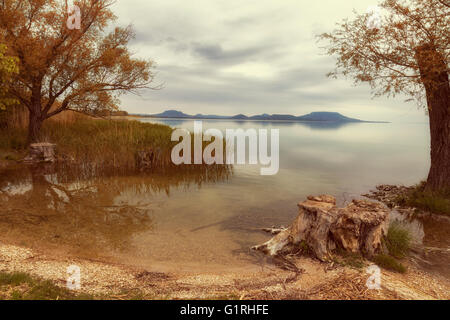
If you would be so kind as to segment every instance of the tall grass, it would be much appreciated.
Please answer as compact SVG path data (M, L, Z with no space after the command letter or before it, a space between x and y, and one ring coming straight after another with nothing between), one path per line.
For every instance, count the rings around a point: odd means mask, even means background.
M26 129L28 125L29 118L29 114L28 110L25 106L21 105L15 105L5 110L0 110L0 129ZM90 117L70 110L67 110L56 115L52 117L50 121L54 121L66 123L72 123L80 119L86 119ZM50 109L53 110L56 108L56 105Z
M383 239L383 242L387 251L387 252L375 255L372 259L379 267L401 273L405 273L408 269L397 259L401 259L407 256L411 247L412 236L408 230L402 226L400 222L395 221L390 224L387 234Z
M26 149L27 144L27 132L29 117L29 113L27 108L21 105L18 105L4 110L0 110L0 149L7 150L14 150L18 151ZM69 125L81 120L91 119L89 116L74 112L69 110L56 115L47 121L44 127L56 122L65 125Z
M408 253L410 249L411 245L412 237L409 231L402 226L400 222L394 221L389 227L385 242L386 242L386 246L388 250L391 255L397 258L401 258L405 257Z
M136 121L119 121L97 120L90 119L88 120L79 120L71 124L66 124L59 122L50 122L43 127L42 133L43 141L51 142L56 144L58 154L73 158L77 163L94 164L105 167L115 167L135 169L135 157L138 151L147 150L159 150L161 157L160 161L169 163L170 159L170 153L174 144L171 140L171 135L172 129L168 126L153 124L143 123Z
M69 122L58 120L49 120L45 122L41 130L41 141L55 143L57 147L57 156L63 160L67 160L71 164L84 166L97 170L108 170L112 168L125 172L136 170L136 156L141 151L153 151L156 157L152 166L160 172L167 170L176 171L183 167L183 172L190 171L196 172L205 170L206 165L181 166L177 167L171 162L171 151L178 142L171 141L172 128L168 126L127 120L109 120L81 117ZM27 131L23 128L5 129L0 129L0 149L25 151L27 146ZM219 165L207 166L213 169ZM191 136L191 145L194 141L193 136ZM204 148L207 142L202 142ZM215 170L208 170L213 174Z
M28 123L28 111L26 107L21 105L15 105L4 110L0 110L0 128L4 129L9 128L26 128Z

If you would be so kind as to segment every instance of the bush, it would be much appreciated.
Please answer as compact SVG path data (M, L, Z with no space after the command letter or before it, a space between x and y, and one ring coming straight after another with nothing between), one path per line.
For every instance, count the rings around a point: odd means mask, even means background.
M386 246L388 250L391 255L398 258L402 258L406 256L410 249L412 237L409 231L402 226L400 222L393 222L390 226L385 240Z
M395 220L389 227L387 235L384 239L384 243L389 253L390 254L380 254L375 256L373 260L379 267L401 273L405 273L407 270L405 266L396 259L397 258L399 259L405 257L409 252L411 245L412 237L410 233L407 229L403 227L401 223Z

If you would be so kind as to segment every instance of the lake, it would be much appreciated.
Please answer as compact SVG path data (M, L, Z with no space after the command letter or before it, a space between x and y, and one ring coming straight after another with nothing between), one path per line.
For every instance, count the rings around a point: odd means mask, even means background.
M68 173L32 169L3 174L0 180L0 200L4 205L0 222L0 230L22 239L23 243L29 245L37 238L50 249L67 247L69 251L81 256L106 257L115 261L145 267L150 270L203 271L215 271L235 269L258 269L264 258L248 250L252 246L265 241L269 238L259 230L263 227L288 225L297 215L297 204L311 194L330 194L336 196L341 204L361 196L379 184L415 184L426 178L429 166L429 137L428 124L371 123L303 123L269 122L203 121L203 128L232 129L280 129L280 170L276 176L260 176L260 165L234 165L231 172L208 172L194 177L176 173L170 176L148 175L90 177L85 179L68 178ZM166 124L175 128L193 129L193 121L143 118L138 121Z
M220 191L224 197L234 197L231 195L241 195L242 186L256 196L260 200L292 200L296 203L308 194L323 193L330 193L339 197L346 194L357 195L379 184L414 184L426 178L430 164L429 147L429 124L358 123L346 123L306 122L301 123L285 122L260 122L218 121L203 121L203 129L216 128L223 132L227 129L280 129L280 169L277 175L270 177L261 177L259 173L260 166L234 166L235 173L230 184L234 187ZM139 121L165 124L175 128L184 128L193 132L193 121L188 120L158 119L143 118Z

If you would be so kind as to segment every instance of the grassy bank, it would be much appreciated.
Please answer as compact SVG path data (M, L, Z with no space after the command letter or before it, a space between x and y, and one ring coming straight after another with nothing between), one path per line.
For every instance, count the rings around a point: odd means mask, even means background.
M76 291L72 291L64 287L56 285L54 281L50 280L46 280L33 276L28 273L20 272L0 272L0 300L111 300L115 299L124 300L142 300L152 298L146 296L138 289L122 290L116 294L106 295L94 295Z
M0 300L92 300L93 296L85 294L79 294L64 288L56 286L52 281L39 279L26 273L16 272L12 273L0 272Z
M396 203L401 206L405 206L417 208L421 210L427 211L432 213L446 215L450 216L450 190L445 190L438 193L433 193L425 190L425 182L423 182L411 188L404 194L398 195L395 200Z

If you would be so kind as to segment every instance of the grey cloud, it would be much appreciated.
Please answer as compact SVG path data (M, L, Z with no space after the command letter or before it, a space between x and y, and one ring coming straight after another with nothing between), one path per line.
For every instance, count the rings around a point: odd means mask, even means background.
M143 31L137 31L135 39L131 43L131 45L159 46L167 47L168 50L174 50L178 52L185 51L189 50L189 45L182 42L178 40L172 36L157 36L147 32Z
M331 30L335 22L351 14L351 6L360 6L364 11L374 0L324 0L319 5L305 0L288 0L281 2L261 0L256 3L235 0L219 1L197 0L195 5L179 0L169 0L162 2L128 0L118 2L116 12L123 25L132 22L136 25L136 38L131 44L141 57L155 60L158 66L156 82L165 84L164 90L142 92L142 99L134 100L130 97L124 97L124 101L133 101L132 111L148 112L149 107L154 112L162 111L169 106L190 113L255 114L265 112L302 114L314 108L333 111L344 110L359 110L361 105L373 107L370 112L393 110L404 106L402 99L372 101L370 91L367 87L352 87L351 80L335 80L326 78L326 74L334 68L334 58L321 56L316 39L310 35ZM252 76L251 71L245 70L247 62L260 66L269 70L267 77ZM377 119L385 119L390 117L381 116ZM232 73L236 70L247 72Z
M326 68L322 67L314 71L308 68L300 68L281 72L276 78L270 79L246 78L233 75L224 75L217 71L204 66L194 68L171 66L165 66L160 69L162 77L167 78L165 90L156 93L161 100L173 100L180 106L187 103L201 105L220 106L239 106L254 107L269 106L275 109L271 112L283 112L278 109L285 107L298 107L316 105L328 105L331 110L335 102L352 102L367 97L367 89L362 88L343 90L335 90L336 81L325 78ZM309 92L311 88L315 90ZM298 114L302 113L299 109Z
M243 49L225 50L223 48L220 44L202 44L193 42L192 45L192 49L193 53L203 59L205 59L215 63L241 63L260 55L264 55L265 51L271 48L271 46L262 46L246 48Z

